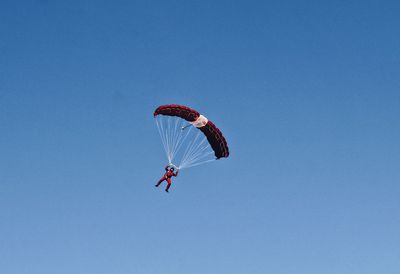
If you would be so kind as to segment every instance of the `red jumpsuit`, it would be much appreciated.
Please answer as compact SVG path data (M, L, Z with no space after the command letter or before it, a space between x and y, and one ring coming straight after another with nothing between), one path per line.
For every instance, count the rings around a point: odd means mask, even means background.
M158 187L163 181L167 181L167 186L165 190L167 192L171 185L171 177L174 176L174 177L178 176L179 170L177 170L175 174L173 171L175 170L172 168L170 170L168 164L165 168L166 171L162 178L161 178L155 186Z

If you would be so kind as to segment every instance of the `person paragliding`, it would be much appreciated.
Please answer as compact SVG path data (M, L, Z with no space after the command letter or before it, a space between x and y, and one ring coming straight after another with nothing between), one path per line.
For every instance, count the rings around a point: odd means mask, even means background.
M161 179L158 182L155 186L158 187L163 181L167 181L167 186L165 190L167 192L169 192L169 188L170 188L172 181L171 183L171 179L174 175L174 177L178 176L179 170L180 169L175 170L177 171L175 172L174 173L175 169L173 166L167 165L165 168L165 173Z
M158 187L163 181L167 181L166 193L171 186L171 178L178 176L179 170L193 167L201 165L217 160L228 157L230 153L226 139L220 129L211 121L206 117L195 110L185 106L174 104L158 106L153 114L169 164L165 168L165 173L155 186ZM176 166L171 163L176 163Z

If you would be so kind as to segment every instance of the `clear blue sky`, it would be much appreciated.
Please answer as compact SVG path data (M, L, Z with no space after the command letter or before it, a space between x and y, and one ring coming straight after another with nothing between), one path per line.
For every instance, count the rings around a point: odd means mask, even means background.
M5 1L0 2L0 273L11 274L195 273L348 274L400 274L400 5L398 1L52 1L45 0ZM163 171L166 160L152 115L156 106L170 103L184 104L197 109L216 123L223 131L230 146L231 158L181 172L169 194L153 186Z

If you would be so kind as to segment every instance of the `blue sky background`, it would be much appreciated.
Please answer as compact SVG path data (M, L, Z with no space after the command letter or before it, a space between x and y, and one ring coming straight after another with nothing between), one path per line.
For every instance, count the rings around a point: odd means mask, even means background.
M400 273L400 22L398 1L32 1L0 1L0 272L9 274L164 273L256 273L309 274ZM223 131L230 145L231 157L205 166L185 170L175 179L170 195L152 186L162 174L166 160L152 115L156 106L169 103L184 104L197 109L216 123Z

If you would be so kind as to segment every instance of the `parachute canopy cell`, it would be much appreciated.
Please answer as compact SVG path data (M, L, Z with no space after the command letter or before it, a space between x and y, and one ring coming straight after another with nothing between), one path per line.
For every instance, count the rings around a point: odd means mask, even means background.
M181 118L185 120L200 130L204 134L214 153L217 159L229 157L229 149L226 140L223 135L221 131L217 128L215 124L195 110L185 106L173 104L169 105L163 105L158 107L154 112L154 117L157 117L159 115L169 116L173 116Z

